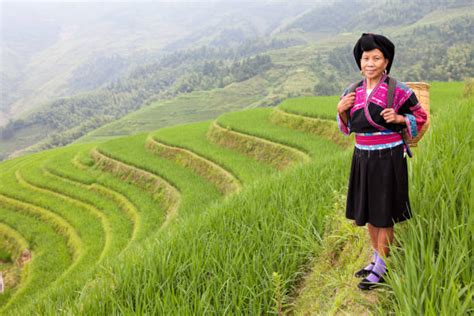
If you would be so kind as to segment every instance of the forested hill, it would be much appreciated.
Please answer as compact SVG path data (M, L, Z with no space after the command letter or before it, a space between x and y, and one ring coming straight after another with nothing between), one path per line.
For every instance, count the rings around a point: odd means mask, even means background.
M12 120L0 130L0 158L67 144L95 129L120 118L147 105L166 100L171 100L187 95L190 104L197 103L193 98L197 91L221 91L224 96L229 89L238 88L240 94L254 100L251 104L239 102L235 97L223 99L210 111L188 106L189 110L161 113L170 116L166 124L172 124L175 113L180 112L180 123L212 118L230 109L250 106L270 106L289 96L338 94L345 84L360 77L352 57L352 46L362 32L384 33L396 43L396 55L392 73L398 79L408 81L452 81L474 76L473 57L473 31L474 5L469 1L382 1L355 0L351 1L335 1L309 9L301 7L293 12L293 17L282 15L280 19L267 19L265 32L254 30L236 20L234 28L221 29L217 27L202 29L169 43L167 47L139 55L136 60L118 54L100 55L76 68L73 79L68 82L76 93L46 102L41 108ZM2 77L2 91L5 87L13 89Z

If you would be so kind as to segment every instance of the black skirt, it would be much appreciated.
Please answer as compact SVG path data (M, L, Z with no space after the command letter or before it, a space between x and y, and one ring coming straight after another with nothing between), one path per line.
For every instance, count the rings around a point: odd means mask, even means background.
M407 162L404 156L404 144L395 147L378 150L362 150L354 147L354 151L351 168L348 191L346 211L346 218L355 220L356 225L363 226L367 223L369 223L376 227L392 227L394 224L411 218L411 210L409 200Z

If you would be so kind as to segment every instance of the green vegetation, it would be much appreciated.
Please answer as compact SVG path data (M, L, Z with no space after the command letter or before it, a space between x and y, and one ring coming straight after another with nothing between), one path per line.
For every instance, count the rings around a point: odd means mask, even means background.
M342 224L329 229L327 240L322 245L323 256L316 258L313 268L314 273L309 276L307 284L295 302L295 314L305 314L312 311L323 314L339 312L359 314L367 312L363 307L376 314L386 314L389 310L398 315L419 314L433 315L453 313L457 315L468 314L473 311L473 281L472 224L474 220L472 194L473 164L470 158L472 150L472 136L469 125L473 118L472 112L473 100L472 95L462 98L464 87L462 82L445 83L432 81L430 90L432 121L429 132L414 150L414 159L409 161L411 202L415 214L414 218L398 226L396 233L397 238L387 267L392 271L387 280L387 287L376 296L371 293L362 300L359 292L353 291L359 279L346 280L370 259L370 250L361 248L361 240L368 245L367 233ZM343 197L337 203L334 221L340 222L338 209L343 208ZM340 289L335 296L330 296L327 287ZM337 267L335 272L324 273L329 264ZM375 310L372 302L377 300L379 304Z
M161 101L154 102L148 106L126 116L122 119L106 125L88 134L77 141L81 143L107 139L119 136L124 136L141 132L149 132L165 126L187 123L194 121L201 121L216 117L221 114L226 112L240 110L244 105L250 105L256 102L266 94L266 87L270 82L270 80L250 80L225 87L208 91L197 91L187 94L181 95L171 100Z
M64 85L69 85L71 96L47 101L43 107L10 122L0 130L0 159L69 144L82 137L82 141L91 141L155 130L165 126L211 119L223 113L248 107L272 106L287 98L301 96L339 94L344 87L360 78L352 53L354 43L361 33L374 28L391 38L397 46L397 54L392 73L398 79L404 81L436 80L445 81L461 80L474 76L472 39L473 6L469 1L459 0L435 2L410 0L402 3L386 0L382 1L349 1L318 6L290 22L274 21L270 23L285 23L272 36L243 41L238 45L227 45L235 35L233 31L224 31L213 41L215 34L200 40L213 42L208 46L196 46L157 56L153 53L138 56L132 60L115 55L105 57L100 55L84 62L83 66L71 72L71 76ZM247 33L236 26L240 35Z
M286 100L277 109L259 108L224 114L215 120L171 127L98 143L77 144L0 163L0 237L11 246L1 246L15 259L26 246L31 250L31 261L19 268L21 275L0 300L2 314L265 314L291 311L296 314L319 313L382 313L465 314L472 311L472 230L474 219L472 211L472 137L470 131L472 96L463 98L463 84L457 83L432 83L432 126L410 161L411 197L416 217L400 226L389 264L390 273L386 288L366 295L356 288L353 272L368 259L369 247L365 230L354 227L342 216L351 150L337 144L334 134L328 134L323 130L335 130L335 124L324 124L338 97L299 98ZM308 119L304 129L273 117L278 111Z
M7 144L22 132L35 129L40 133L31 136L37 144L28 150L31 152L68 144L89 132L139 109L145 104L150 104L153 99L169 99L183 93L189 93L195 90L207 90L228 85L234 82L240 82L255 76L269 69L272 64L269 56L261 56L249 57L241 61L213 61L200 60L205 56L217 53L208 53L196 50L193 55L193 63L185 59L190 54L173 54L156 63L139 67L125 78L119 78L101 89L85 93L81 93L69 98L61 98L55 101L23 119L11 121L0 130L1 139ZM193 105L193 109L184 108L188 116L180 119L186 121L200 119L199 115L193 115L197 105ZM166 119L174 124L180 122L175 120L170 115ZM209 113L204 113L204 119L210 118ZM56 133L44 133L48 130Z
M470 125L474 118L472 111L474 104L474 97L460 99L460 93L454 98L444 97L443 107L437 107L437 115L430 128L430 135L423 140L413 161L411 190L415 217L404 225L398 236L399 246L394 253L389 269L396 272L390 275L388 283L393 292L393 301L386 304L395 304L394 309L397 314L436 314L449 313L457 315L473 313L474 286L473 271L474 256L472 246L474 242L473 231L474 218L473 187L474 171L472 159L473 135Z
M334 105L339 101L339 97L335 96L322 96L316 100L314 97L302 97L283 101L278 107L282 110L289 113L298 114L304 116L326 119L327 120L335 120Z
M330 157L333 153L341 150L336 145L319 137L272 124L268 119L273 109L266 109L259 108L248 110L224 114L216 120L222 126L230 128L233 130L268 140L294 148L308 154L313 158L324 160L326 157ZM322 100L324 103L326 100Z
M7 251L3 249L0 249L0 261L3 263L10 262L11 260L11 254Z

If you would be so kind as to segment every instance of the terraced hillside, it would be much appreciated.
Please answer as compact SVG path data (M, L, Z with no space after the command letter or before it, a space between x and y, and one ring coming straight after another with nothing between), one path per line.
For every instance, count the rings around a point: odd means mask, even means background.
M222 115L215 120L176 126L99 143L78 144L35 154L4 162L0 166L0 257L6 293L0 295L1 314L35 313L118 314L258 314L277 313L291 309L302 313L328 311L355 311L354 306L340 305L341 300L356 301L360 312L375 312L374 299L387 308L377 294L365 297L346 286L346 291L327 298L329 306L309 306L299 298L312 297L310 269L326 252L336 228L331 223L340 222L352 140L338 133L335 121L329 119L337 97L289 99L275 108L259 108ZM348 234L329 255L343 258L342 249L358 246L353 265L363 265L370 251L363 242L366 232L342 225L336 233ZM462 84L434 84L435 88L450 90L460 103ZM434 92L433 107L437 110L437 100L446 101ZM460 295L473 295L460 287ZM343 266L336 271L350 274ZM327 285L341 286L341 281Z

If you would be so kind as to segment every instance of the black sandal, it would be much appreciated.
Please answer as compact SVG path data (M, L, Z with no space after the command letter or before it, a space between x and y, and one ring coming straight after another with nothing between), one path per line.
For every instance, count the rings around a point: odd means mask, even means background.
M380 275L373 271L372 270L369 274L371 273L375 275L379 278L379 281L377 282L372 282L366 278L365 278L358 284L358 288L359 288L362 290L371 290L380 286L381 283L384 283L384 279Z
M356 277L367 277L370 273L373 270L369 270L362 268L364 269L362 269L358 271L353 275ZM370 263L373 265L375 265L375 263L373 262Z

